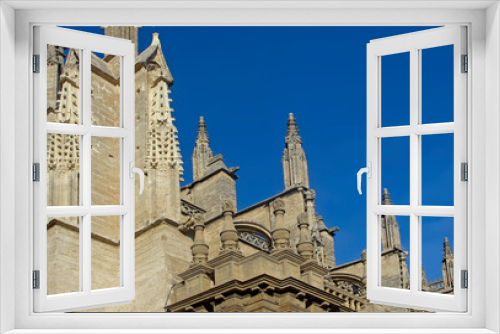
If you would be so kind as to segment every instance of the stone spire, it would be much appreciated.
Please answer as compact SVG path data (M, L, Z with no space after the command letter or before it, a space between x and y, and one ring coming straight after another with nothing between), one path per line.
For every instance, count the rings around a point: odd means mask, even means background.
M136 136L136 145L141 148L136 150L136 165L142 164L147 174L145 187L147 194L144 198L151 198L150 215L151 222L164 217L175 221L179 221L181 213L180 183L183 179L183 163L178 138L178 133L173 115L174 110L171 106L170 88L173 84L173 78L167 65L158 34L153 33L151 45L137 57L135 67L136 73L136 80L141 80L136 83L136 98L145 103L145 111L141 112L142 107L136 110L137 116L143 119L140 130L141 136ZM139 196L136 201L141 201Z
M427 279L427 277L423 266L423 264L421 268L422 278L422 289L426 288L426 290L429 286L429 283Z
M309 188L309 183L307 166L307 162L304 151L302 147L302 142L301 138L298 134L299 131L293 114L290 112L288 121L287 134L285 138L285 148L282 160L284 175L285 189L297 186L303 186Z
M274 212L275 217L276 221L272 232L272 236L274 245L274 250L290 249L290 230L286 227L284 215L285 215L285 203L283 199L279 198L273 202Z
M390 199L390 194L386 188L383 189L383 193L382 200L383 198L382 205L391 205L393 204L391 198Z
M298 225L300 232L300 237L299 242L297 245L297 250L299 255L309 260L313 258L313 253L314 249L313 244L311 240L311 234L309 228L309 221L307 213L303 212L297 218Z
M402 249L399 229L399 225L395 216L391 215L382 216L382 239L383 251L394 249ZM382 205L391 205L393 204L388 191L387 188L384 188L383 193L383 198Z
M443 247L442 272L444 284L446 288L453 287L454 285L454 257L453 253L451 249L450 243L447 237L444 238Z
M209 246L206 244L204 236L204 230L205 228L203 215L199 213L196 213L193 218L194 220L194 242L191 248L193 257L193 263L203 263L207 261L209 252Z
M234 211L235 209L233 203L229 200L223 200L221 207L224 217L224 221L222 230L220 234L221 242L221 251L235 251L240 252L238 242L238 238L237 231L234 225L233 218Z
M209 140L207 130L203 116L201 116L199 121L198 128L198 135L196 140L192 158L193 166L193 181L197 180L203 177L208 169L209 165L209 161L213 154L209 146Z

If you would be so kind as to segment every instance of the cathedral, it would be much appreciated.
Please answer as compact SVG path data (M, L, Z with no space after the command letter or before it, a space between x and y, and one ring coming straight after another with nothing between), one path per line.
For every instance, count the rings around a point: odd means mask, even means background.
M199 118L198 133L192 155L192 182L182 187L184 172L170 95L174 80L165 59L158 33L153 34L150 46L137 55L138 27L114 27L103 27L105 35L131 40L136 46L135 79L135 118L136 122L135 165L145 172L144 194L139 195L136 179L135 212L135 300L128 304L97 308L85 312L412 312L416 310L372 304L366 297L366 255L365 250L358 260L342 264L336 263L334 241L338 227L329 228L315 206L316 194L309 182L307 161L296 119L292 113L288 115L282 160L284 186L282 191L249 207L238 209L236 187L238 167L227 167L222 156L211 151L208 130L209 116ZM50 45L48 49L47 108L47 122L79 123L79 51ZM48 262L48 295L78 291L79 259L79 221L77 217L47 219ZM79 136L50 133L47 137L47 206L79 205ZM92 217L92 289L116 287L120 284L120 221L118 216ZM112 55L92 56L92 124L114 126L120 123L120 58ZM120 200L120 141L115 138L96 137L92 139L92 205L117 205ZM396 216L383 216L382 221L382 286L409 289L408 253L402 247ZM453 252L446 238L443 244L443 254L435 255L438 262L441 256L443 279L429 282L424 275L422 282L423 290L442 293L453 293ZM388 190L383 189L382 205L393 205Z

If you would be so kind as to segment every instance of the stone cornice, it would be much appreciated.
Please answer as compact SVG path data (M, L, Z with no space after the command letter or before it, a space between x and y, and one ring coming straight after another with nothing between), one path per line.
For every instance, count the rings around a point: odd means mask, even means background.
M261 286L273 287L275 292L281 292L290 291L304 294L305 298L329 302L339 307L341 311L348 312L354 311L344 305L344 300L325 291L312 286L296 278L290 277L281 280L266 274L263 274L246 281L232 280L203 292L189 297L173 304L165 307L166 312L172 312L184 310L186 307L202 303L206 303L233 293L237 293L242 294L251 293L254 288Z
M167 218L159 218L161 219L157 219L154 223L148 224L139 229L135 231L135 237L137 237L151 229L162 224L166 224L171 225L177 228L180 224L179 223Z
M189 278L198 275L202 274L211 275L214 273L214 269L205 264L201 263L198 263L191 265L190 268L183 272L177 275L180 277L185 281Z
M307 260L309 261L303 263L301 266L301 270L302 272L307 271L311 271L323 276L327 275L329 271L325 268L321 266L314 260Z
M181 191L184 189L189 189L193 188L196 184L200 183L217 174L221 173L225 173L231 177L235 180L239 179L238 178L235 174L237 170L238 169L232 170L222 167L218 169L206 175L205 175L199 179L194 181L191 183L182 187L181 186Z
M238 217L238 215L245 213L254 209L260 206L262 206L268 204L278 198L279 198L284 195L295 192L300 192L303 190L307 190L309 189L303 186L297 186L284 190L284 191L273 196L269 198L241 210L236 213L235 212L234 218Z
M233 262L240 263L244 257L241 253L232 250L228 250L228 251L223 252L216 257L206 263L210 266L214 268L215 268L221 265L222 264L232 261Z
M271 253L270 256L274 257L275 258L279 261L283 260L284 259L290 260L290 261L300 265L301 264L305 262L305 259L300 256L297 254L291 249L281 249L283 250L278 250Z

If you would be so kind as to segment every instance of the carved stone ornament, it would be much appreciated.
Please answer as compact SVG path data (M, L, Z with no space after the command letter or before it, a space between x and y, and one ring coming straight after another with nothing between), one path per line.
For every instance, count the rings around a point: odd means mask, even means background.
M199 212L194 212L190 214L188 218L185 222L178 226L178 230L184 233L185 233L189 230L194 229L195 226L200 225L204 225L205 220L204 217L203 213Z
M284 211L285 207L285 201L283 199L279 198L277 198L273 203L274 209L275 211L280 210Z
M233 203L229 200L223 200L221 204L222 213L223 212L234 212L235 209Z
M309 225L308 218L308 214L305 212L303 212L297 216L297 222L299 226L305 224L305 225Z
M305 194L306 200L314 200L316 196L316 194L314 190L309 190L305 192Z

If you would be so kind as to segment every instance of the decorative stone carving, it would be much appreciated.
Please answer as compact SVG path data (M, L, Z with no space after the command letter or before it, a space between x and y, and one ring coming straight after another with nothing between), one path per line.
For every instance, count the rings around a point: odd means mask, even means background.
M298 225L300 228L300 225L309 225L308 218L308 216L306 212L303 212L299 214L297 218Z
M304 213L299 214L297 218L298 224L300 231L300 237L299 242L297 245L297 250L299 254L308 260L313 258L313 254L314 248L313 244L311 240L311 235L309 229L309 217L307 213L303 212Z
M222 230L220 234L221 240L221 251L227 251L231 250L235 251L239 251L238 238L238 234L233 222L234 206L232 202L228 200L224 200L221 205L221 208L223 212L224 218L224 222Z
M274 213L279 210L284 211L285 209L285 201L283 199L279 198L277 198L277 199L273 201Z
M209 250L209 246L205 243L204 234L205 225L204 224L205 221L203 216L201 213L197 213L192 216L192 219L195 232L194 243L191 248L193 257L193 263L203 263L207 261L208 257Z
M315 191L311 189L312 190L308 190L305 192L305 196L307 201L311 201L315 199L316 195Z
M285 138L285 147L282 161L284 173L284 178L285 188L288 189L293 187L302 186L309 187L309 183L307 166L307 162L304 151L301 145L302 143L301 137L298 134L299 131L293 114L290 112L287 127L287 134Z
M204 218L204 215L205 211L183 200L181 202L181 213L188 216L187 220L183 223L178 226L178 230L184 233L193 228L195 224L196 219L199 219L200 215Z
M272 234L273 239L274 243L274 250L286 249L290 248L290 230L286 227L284 215L285 213L285 203L283 199L279 198L273 202L275 218L275 225Z
M256 233L248 231L238 231L238 238L241 240L257 247L264 251L269 252L270 248L270 246L269 241L265 238L261 236Z
M234 213L235 209L234 204L229 200L223 200L221 204L221 208L223 213L229 212Z

